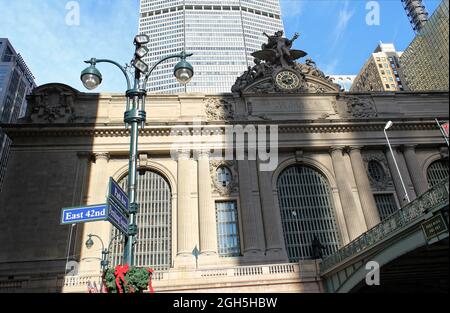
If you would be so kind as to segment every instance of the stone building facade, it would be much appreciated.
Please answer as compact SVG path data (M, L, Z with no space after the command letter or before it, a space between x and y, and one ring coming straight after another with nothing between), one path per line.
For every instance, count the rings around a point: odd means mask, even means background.
M139 177L140 227L136 249L136 264L155 267L154 288L159 292L323 292L323 286L311 245L316 236L325 247L324 254L328 255L350 242L375 225L386 215L406 204L403 190L383 133L386 122L392 120L395 126L389 132L396 156L411 199L426 191L448 168L448 150L433 119L448 119L448 92L410 93L344 93L315 67L302 64L291 70L294 74L283 73L278 84L266 74L246 80L242 76L231 94L208 94L152 95L147 98L148 122L139 139ZM60 226L60 212L63 207L104 203L110 176L125 186L128 166L129 133L123 124L124 96L116 94L86 94L59 83L35 88L26 117L20 124L5 127L13 140L12 153L0 199L0 291L31 292L87 292L87 282L99 282L101 250L99 241L90 250L83 245L90 233L100 236L106 245L116 232L108 222L99 222L69 226ZM252 147L252 137L265 144L270 139L278 144L270 147L270 160L266 163L268 150ZM112 242L111 263L120 262L121 241ZM233 146L226 139L229 129L238 134ZM297 71L300 83L290 90L291 78ZM219 158L227 152L234 152L231 159ZM199 252L197 260L192 253L196 247Z

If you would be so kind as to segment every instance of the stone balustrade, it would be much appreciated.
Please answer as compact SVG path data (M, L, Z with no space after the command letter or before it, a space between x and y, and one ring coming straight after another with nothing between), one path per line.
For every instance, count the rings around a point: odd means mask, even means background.
M233 282L233 287L240 286L249 286L249 291L255 290L255 286L257 287L266 285L272 282L284 287L279 291L303 291L320 292L320 279L317 273L318 267L314 261L303 261L300 263L263 265L249 266L237 266L228 268L189 270L184 271L174 270L163 272L155 272L153 275L153 286L157 292L174 292L185 291L194 292L198 291L203 292L219 292L227 291L227 285ZM92 276L69 276L65 278L63 292L86 292L88 283L100 283L100 276L90 275ZM311 283L311 290L304 290L304 284L299 283ZM229 292L234 292L230 288Z

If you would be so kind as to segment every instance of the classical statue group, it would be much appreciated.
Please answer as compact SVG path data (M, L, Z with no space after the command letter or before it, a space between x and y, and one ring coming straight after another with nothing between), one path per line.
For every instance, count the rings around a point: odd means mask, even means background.
M308 75L319 76L327 80L330 80L317 67L315 62L309 58L303 64L295 62L297 60L306 56L307 56L307 53L301 50L292 49L294 42L301 36L297 33L290 39L286 38L283 31L278 31L271 35L263 33L268 41L262 45L261 50L252 53L255 65L253 67L249 66L242 76L238 78L235 84L232 88L232 92L238 92L242 90L247 86L258 80L268 76L280 70L292 70L297 72L301 75L310 74Z

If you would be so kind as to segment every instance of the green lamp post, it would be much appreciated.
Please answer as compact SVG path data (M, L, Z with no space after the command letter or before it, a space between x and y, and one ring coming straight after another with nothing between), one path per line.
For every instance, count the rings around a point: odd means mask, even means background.
M109 63L114 65L120 69L126 78L127 85L127 89L125 94L127 98L126 108L124 120L127 127L131 127L129 170L128 189L130 221L128 235L126 238L124 253L124 261L130 266L134 265L133 247L135 238L138 230L136 215L139 211L139 207L136 197L137 169L139 127L144 128L146 120L145 99L147 94L146 89L147 82L154 69L163 62L170 59L177 58L181 61L174 67L174 75L180 84L187 85L194 75L194 70L192 65L187 62L186 58L192 56L192 53L183 52L165 57L160 60L151 68L141 59L147 55L149 50L146 46L150 40L147 35L139 35L135 37L134 43L136 47L135 54L132 64L134 68L134 83L132 88L131 84L131 80L127 73L126 69L118 63L114 61L106 59L93 59L84 62L91 65L81 72L81 80L84 86L89 90L93 90L101 84L103 79L101 73L95 66L100 63ZM141 82L141 76L146 77Z

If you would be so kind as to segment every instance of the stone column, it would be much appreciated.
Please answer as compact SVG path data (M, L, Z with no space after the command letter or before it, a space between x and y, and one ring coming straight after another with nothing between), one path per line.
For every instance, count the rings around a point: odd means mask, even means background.
M364 216L368 230L380 223L380 218L373 193L372 194L371 186L364 163L361 153L361 147L357 146L349 148L349 153L354 174L358 191L359 196L363 211Z
M273 192L271 184L271 172L260 171L259 165L257 169L258 173L258 178L262 212L266 244L266 256L272 261L287 261L287 255L284 249L284 243L282 229L280 211L276 212L274 203Z
M394 157L391 152L389 148L385 150L385 154L388 164L391 175L397 195L401 205L401 207L405 206L408 202L405 196L405 191L402 184L398 171L395 165L394 158L396 159L406 188L411 201L415 199L416 195L412 189L408 188L410 183L408 172L402 161L403 161L401 156L398 152L398 146L392 146L392 151L393 149Z
M205 151L198 151L198 175L199 213L200 251L202 255L217 255L217 235L216 220L215 207L211 195L212 193L211 188L210 165L210 161L209 152Z
M426 192L429 188L427 181L422 172L421 167L417 159L416 152L415 150L416 146L414 145L404 145L403 148L405 159L407 165L408 171L412 180L414 187L417 196L419 196Z
M336 147L331 147L331 155L338 188L344 216L348 231L350 241L354 240L366 230L366 225L361 225L362 222L359 216L358 211L355 200L353 197L351 186L348 180L348 173L346 169L343 154L344 147L340 146Z
M195 261L192 252L197 245L198 247L198 204L192 206L191 195L193 191L192 185L197 181L192 176L196 174L195 168L196 162L190 158L190 150L185 151L179 151L178 156L178 180L177 215L177 254L176 267L191 268L195 267Z
M240 202L241 206L243 231L244 256L249 257L260 256L264 253L263 249L260 245L260 238L264 238L264 234L261 215L257 207L252 198L253 197L251 176L250 169L250 165L248 160L238 160L239 184Z
M88 238L88 234L94 234L102 238L102 239L106 246L109 241L111 225L107 222L101 222L85 223L83 226L83 231L81 251L80 268L79 267L80 274L99 274L101 269L100 263L101 259L101 244L98 239L93 238L95 246L91 249L87 249L84 243ZM88 187L88 195L87 199L88 205L93 205L106 203L106 198L108 183L107 168L110 157L108 153L95 153L92 157L93 164L91 162L90 174L86 176L90 179L87 183Z

